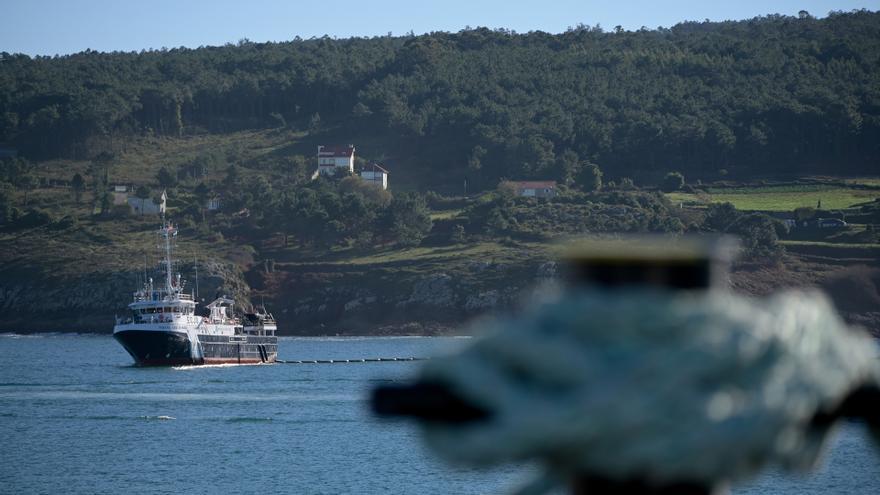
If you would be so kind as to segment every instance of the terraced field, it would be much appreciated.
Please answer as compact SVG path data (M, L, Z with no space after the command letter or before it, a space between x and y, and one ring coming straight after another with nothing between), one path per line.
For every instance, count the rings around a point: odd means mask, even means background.
M822 209L845 209L880 197L880 190L828 185L785 185L775 186L732 188L708 188L705 193L686 193L678 192L666 194L670 201L687 205L707 205L713 203L732 203L737 209L746 210L777 211L790 211L800 207L815 207L820 204Z

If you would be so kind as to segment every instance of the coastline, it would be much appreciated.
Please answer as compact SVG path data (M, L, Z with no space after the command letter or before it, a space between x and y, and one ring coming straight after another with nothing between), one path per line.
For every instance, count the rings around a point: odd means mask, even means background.
M201 294L228 294L238 301L261 300L278 319L278 336L442 336L468 334L468 322L478 318L510 313L558 290L556 263L531 256L518 262L473 262L453 266L425 267L414 273L386 273L380 266L348 272L302 272L266 273L242 270L214 262L212 272L200 270ZM17 279L5 278L0 284L0 306L8 311L0 321L0 332L43 333L55 332L110 334L115 316L125 310L134 274L130 272L93 272L74 277L46 277L35 273ZM876 337L880 337L880 269L872 266L871 260L836 260L818 259L791 253L782 262L774 264L740 263L734 265L730 278L731 291L755 297L764 297L777 291L796 288L824 290L834 302L840 314L849 324L863 327Z
M345 338L368 337L471 337L469 333L464 330L468 325L452 326L428 323L411 322L397 325L384 325L369 331L352 331L344 329L339 329L335 331L302 333L279 333L278 338L332 338L336 337ZM72 328L64 329L52 328L4 330L0 331L0 337L13 338L23 338L39 336L112 336L112 321L105 330L99 330L84 328Z

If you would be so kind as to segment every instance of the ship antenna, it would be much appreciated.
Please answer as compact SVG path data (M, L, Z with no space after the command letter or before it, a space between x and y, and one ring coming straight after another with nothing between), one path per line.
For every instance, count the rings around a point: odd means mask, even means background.
M194 256L195 278L195 300L198 301L199 288L198 277L198 266L197 255Z
M172 228L169 222L163 229L163 234L165 242L165 254L166 276L166 292L170 295L172 291L172 277L171 254L171 247L170 242L171 232Z

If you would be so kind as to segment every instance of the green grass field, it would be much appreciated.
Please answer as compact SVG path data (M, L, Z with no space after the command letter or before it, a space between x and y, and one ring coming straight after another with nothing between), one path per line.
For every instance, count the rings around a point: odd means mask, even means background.
M793 185L789 186L776 186L716 189L711 188L705 193L668 193L667 198L674 203L681 203L693 205L730 202L739 210L790 211L800 207L815 207L821 202L822 209L839 209L848 208L861 203L868 202L880 197L880 191L816 185L818 186Z
M880 244L874 243L850 243L836 242L814 241L788 240L781 240L780 243L785 246L809 246L822 247L837 248L860 249L880 249Z
M861 177L857 178L850 178L844 179L844 183L851 185L859 185L871 187L880 187L880 178L872 177Z
M15 246L11 249L0 249L0 267L38 268L54 275L81 275L87 273L126 272L143 265L145 255L152 266L159 258L157 231L161 221L155 216L133 216L123 219L101 219L84 214L79 216L75 224L64 227L48 225L18 230L0 230L0 246ZM240 254L244 248L235 244L206 237L191 229L184 229L180 238L183 242L176 245L175 259L187 263L195 259L231 259Z
M430 215L433 221L441 220L445 220L453 218L459 215L463 210L459 209L455 209L453 210L437 210L433 211Z

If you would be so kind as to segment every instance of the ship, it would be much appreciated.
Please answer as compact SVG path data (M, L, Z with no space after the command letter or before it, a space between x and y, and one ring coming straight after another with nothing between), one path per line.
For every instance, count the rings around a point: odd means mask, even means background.
M163 222L159 235L164 252L164 283L156 288L152 278L145 278L143 286L133 293L133 300L124 316L117 316L112 334L139 366L172 366L189 365L274 363L277 357L277 324L272 315L263 308L237 315L234 300L227 297L220 297L205 306L205 314L199 314L195 291L187 293L184 289L185 282L179 273L173 274L172 245L178 231L172 224Z

